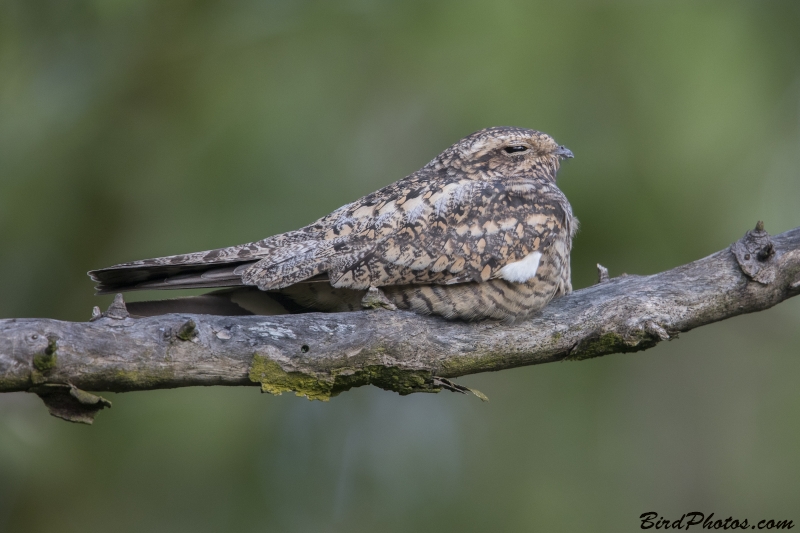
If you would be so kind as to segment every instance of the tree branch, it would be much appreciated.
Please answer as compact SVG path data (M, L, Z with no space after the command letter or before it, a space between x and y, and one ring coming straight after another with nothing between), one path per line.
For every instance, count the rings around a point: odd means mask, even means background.
M95 310L93 322L75 323L44 319L0 319L0 392L27 391L38 393L56 417L90 423L96 411L110 405L109 401L83 391L127 391L205 385L260 385L264 392L293 391L308 398L324 400L353 387L369 384L404 394L415 392L470 391L450 380L463 375L568 359L580 360L612 353L643 350L691 329L737 315L763 310L800 293L800 227L771 238L760 224L726 250L665 272L648 276L623 275L609 280L606 270L598 265L601 282L554 301L535 317L514 325L493 322L461 323L399 311L381 310L332 314L314 313L272 316L223 316L174 314L140 319L129 318L120 296L104 315Z

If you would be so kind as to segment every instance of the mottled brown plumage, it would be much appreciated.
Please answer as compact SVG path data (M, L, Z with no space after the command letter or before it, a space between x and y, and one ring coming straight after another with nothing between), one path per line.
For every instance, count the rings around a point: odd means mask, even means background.
M102 293L138 289L255 286L290 311L296 308L336 311L360 308L358 302L369 287L380 287L390 302L403 309L469 320L487 318L512 320L536 312L555 296L571 292L569 257L577 221L564 194L557 188L555 179L561 159L573 155L549 136L533 130L503 127L481 130L459 141L417 172L341 208L306 227L248 244L203 252L131 262L89 273ZM221 293L254 299L259 293L239 289Z

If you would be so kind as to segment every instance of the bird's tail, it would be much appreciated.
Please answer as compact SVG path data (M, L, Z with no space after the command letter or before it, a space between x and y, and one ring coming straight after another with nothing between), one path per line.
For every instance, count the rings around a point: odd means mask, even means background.
M202 295L151 301L126 302L126 307L131 316L136 318L161 315L171 313L186 313L230 316L247 315L278 315L301 311L299 307L291 301L280 295L272 293L266 293L253 287L240 287L213 291Z
M365 291L333 288L325 277L321 283L306 281L278 290L266 292L254 287L236 287L213 291L202 295L162 300L133 302L127 303L126 308L133 317L153 316L171 313L188 313L232 316L237 315L274 315L314 311L329 312L343 312L361 310Z
M261 258L265 251L261 241L237 246L187 254L135 261L88 272L91 279L98 283L96 289L98 294L153 289L178 289L227 287L244 285L241 278L242 272Z
M333 242L309 237L305 231L297 230L252 243L201 252L135 261L88 272L89 276L98 283L96 287L98 294L138 290L165 289L213 288L255 285L264 290L277 290L319 276L325 276L333 257L337 252Z

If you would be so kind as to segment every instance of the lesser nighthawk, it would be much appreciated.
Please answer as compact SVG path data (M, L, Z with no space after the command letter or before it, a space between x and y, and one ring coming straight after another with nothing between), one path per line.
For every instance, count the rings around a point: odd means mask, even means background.
M539 310L555 297L571 292L570 269L571 242L578 225L566 197L555 184L560 161L574 155L543 132L520 128L497 127L481 130L459 141L415 173L343 207L305 227L248 244L202 252L136 261L89 272L100 293L147 289L224 288L201 296L129 304L130 311L138 316L174 312L191 312L221 314L276 314L306 310L333 311L355 310L376 301L416 312L466 320L489 319L515 320Z

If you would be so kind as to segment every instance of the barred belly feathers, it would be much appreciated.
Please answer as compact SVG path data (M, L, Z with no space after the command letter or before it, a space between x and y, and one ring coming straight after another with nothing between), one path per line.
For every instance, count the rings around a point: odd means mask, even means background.
M247 244L208 251L136 261L90 272L99 293L151 289L220 288L202 296L128 304L132 313L139 316L172 312L194 312L216 314L269 314L309 311L351 311L367 306L365 295L376 296L386 306L462 320L496 319L510 321L532 315L555 297L571 292L570 253L577 222L565 196L555 184L560 162L573 154L544 133L522 128L497 127L481 130L454 144L417 172L341 208L303 228Z

